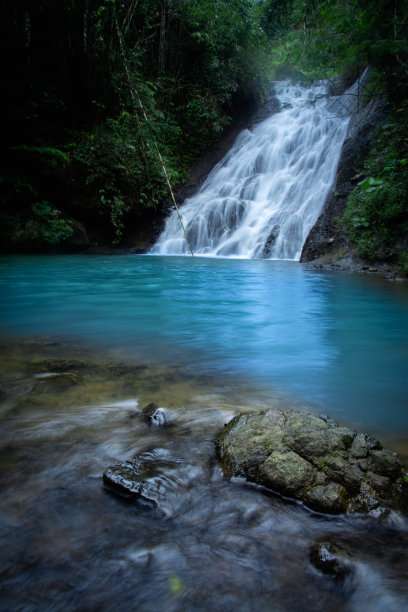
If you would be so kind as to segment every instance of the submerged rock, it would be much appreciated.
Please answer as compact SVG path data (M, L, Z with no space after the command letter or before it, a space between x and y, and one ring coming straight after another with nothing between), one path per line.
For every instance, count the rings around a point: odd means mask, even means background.
M158 503L161 491L165 486L166 480L165 474L172 470L177 464L177 462L154 452L144 452L133 459L107 468L103 475L103 480L105 485L126 496L136 496L157 505Z
M155 403L150 403L142 409L142 414L147 423L154 426L161 427L166 426L170 424L170 419L168 414L166 410L158 407Z
M321 542L311 547L310 554L310 559L313 565L324 573L336 579L344 579L350 572L350 568L344 554L344 552L340 547L328 542Z
M380 443L371 436L360 434L349 428L339 427L331 420L295 411L285 413L276 409L245 413L235 417L216 437L216 450L225 476L241 476L281 494L303 502L310 508L321 512L335 514L347 511L365 513L387 508L397 508L407 511L408 486L401 461L396 453L383 449Z
M171 455L163 448L150 451L145 451L129 461L125 461L107 468L103 475L103 481L106 488L125 497L136 498L156 507L167 515L173 514L185 501L189 485L197 476L197 470L183 459Z
M92 362L81 359L73 358L50 357L50 358L31 359L28 364L30 370L36 372L45 373L43 372L59 373L63 373L76 371L80 371L92 368L94 364Z

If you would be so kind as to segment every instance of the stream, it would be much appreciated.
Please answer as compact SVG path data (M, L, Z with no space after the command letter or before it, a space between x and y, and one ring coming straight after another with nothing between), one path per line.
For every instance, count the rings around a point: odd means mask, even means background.
M151 610L182 611L234 610L319 611L401 611L408 606L408 520L393 511L383 520L370 516L324 516L239 479L225 480L214 456L214 436L237 412L272 406L327 414L339 422L378 436L383 444L408 458L408 286L373 277L313 271L289 261L142 256L76 256L5 256L0 259L1 385L1 431L0 438L1 610ZM159 507L114 494L103 486L102 477L105 468L145 452L154 453L173 464L163 475ZM337 545L349 571L341 581L325 574L311 564L310 548L324 540ZM140 411L152 401L166 411L171 425L162 428L146 423Z

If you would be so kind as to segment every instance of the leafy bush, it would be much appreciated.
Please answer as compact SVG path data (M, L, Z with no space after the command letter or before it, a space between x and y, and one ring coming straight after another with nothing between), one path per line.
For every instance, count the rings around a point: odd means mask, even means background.
M347 209L342 220L349 236L361 255L371 260L376 259L398 258L398 254L407 242L408 230L408 100L398 108L390 119L381 126L366 163L364 171L366 176L353 191L347 202ZM401 254L403 266L405 256Z
M0 217L2 222L1 235L2 233L3 246L14 248L23 249L33 246L37 247L44 243L50 245L54 246L72 236L73 232L72 222L64 217L60 210L56 209L49 201L41 201L33 204L30 209L23 214L9 215L6 213L0 213Z
M73 231L71 222L64 218L58 207L50 202L61 201L58 174L63 166L70 162L67 154L60 149L53 146L37 145L17 145L9 148L7 160L0 180L1 192L0 198L1 206L1 226L0 231L3 247L9 245L14 246L43 243L55 245L72 235Z
M162 166L156 148L158 142L171 182L176 185L187 177L180 168L180 161L168 142L178 137L179 129L169 122L163 123L161 113L155 113L152 122L141 121L137 114L123 111L118 119L108 119L104 126L99 126L91 133L84 136L80 144L72 147L72 163L78 167L80 173L84 175L85 188L89 195L87 206L105 219L106 223L111 225L113 232L111 243L117 244L122 236L126 214L133 208L154 206L168 194Z
M400 272L403 276L407 276L408 277L408 251L404 251L399 254L398 261L400 268Z
M281 28L275 36L272 57L275 66L290 65L312 78L329 78L353 71L354 67L370 65L378 69L385 79L388 94L399 103L408 95L407 69L408 63L408 45L406 23L408 15L406 2L402 0L394 0L391 7L389 0L294 0L290 2L279 0L279 4L284 4L287 15L286 20L286 28Z
M72 221L62 218L60 210L55 209L47 200L33 204L32 209L32 214L24 226L15 232L14 238L19 240L38 241L45 242L52 245L56 245L62 241L70 237L73 233Z

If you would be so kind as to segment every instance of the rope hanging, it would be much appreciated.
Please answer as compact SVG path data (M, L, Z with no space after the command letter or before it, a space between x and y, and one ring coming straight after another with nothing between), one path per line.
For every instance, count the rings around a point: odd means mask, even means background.
M115 15L115 23L120 46L120 50L122 57L131 95L135 107L136 109L136 98L149 130L150 130L148 118L145 111L137 90L132 84L131 78L125 53L122 35L118 22L116 14ZM192 248L188 239L187 233L179 210L164 162L156 141L153 137L153 142L161 164L166 181L168 186L172 201L174 205L188 246L192 257L194 255Z

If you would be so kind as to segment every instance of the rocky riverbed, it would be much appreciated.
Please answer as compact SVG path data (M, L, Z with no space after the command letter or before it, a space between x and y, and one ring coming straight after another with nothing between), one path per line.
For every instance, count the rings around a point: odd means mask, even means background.
M252 415L254 406L265 405L235 385L211 378L191 379L191 373L175 366L161 367L144 357L130 361L115 353L52 336L13 343L7 338L0 344L4 355L0 361L1 395L0 478L3 494L0 500L1 540L1 596L4 609L101 610L200 610L221 609L245 612L255 606L259 610L296 610L301 600L303 611L368 609L400 612L408 602L407 523L404 515L391 511L380 515L343 513L335 516L310 512L302 505L241 478L225 478L215 457L214 440L224 423L237 421L236 412ZM140 489L114 494L109 479L127 478ZM274 407L290 413L290 406L274 399ZM354 435L345 428L343 438Z
M348 427L340 427L331 419L293 410L286 413L281 410L274 408L269 410L246 412L233 418L216 437L217 456L226 477L243 477L282 495L302 502L311 509L323 513L336 514L348 511L352 513L369 513L375 516L381 516L394 508L406 513L408 509L408 474L396 452L385 449L377 439L367 434L359 433ZM105 485L122 495L135 496L160 507L163 496L169 488L174 490L180 481L185 481L181 472L178 459L159 450L142 454L132 459L107 468L103 477ZM139 418L147 420L152 426L161 427L170 425L165 412L153 404L145 407L139 414Z

